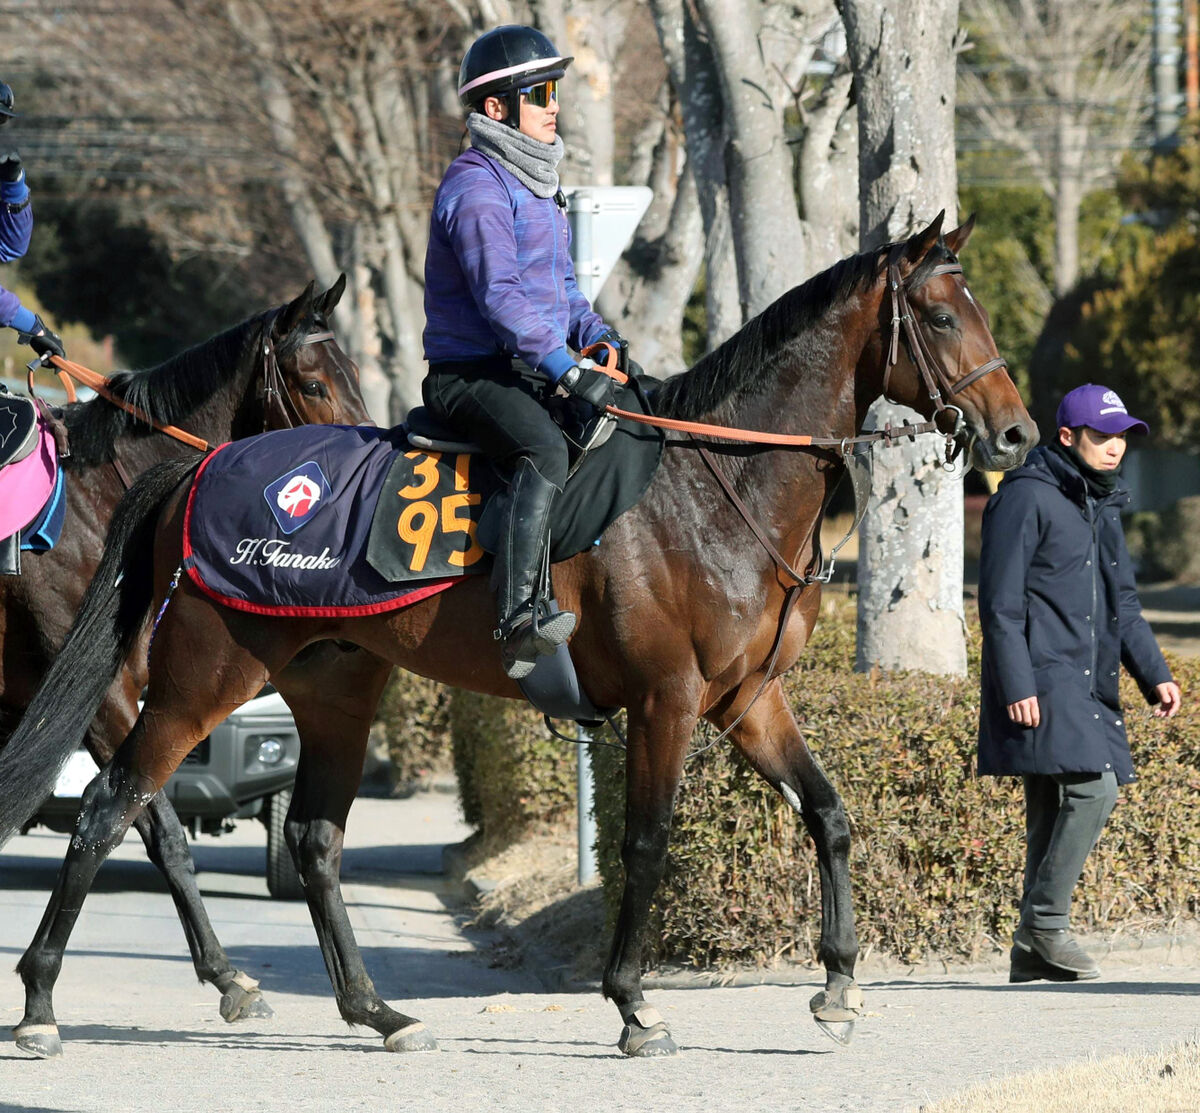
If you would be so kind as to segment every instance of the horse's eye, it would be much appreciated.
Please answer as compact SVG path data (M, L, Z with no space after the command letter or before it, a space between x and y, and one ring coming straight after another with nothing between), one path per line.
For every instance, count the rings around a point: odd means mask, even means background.
M327 391L323 383L318 380L309 380L304 383L302 389L304 394L308 396L322 398L327 396Z
M935 327L941 329L948 329L953 327L954 323L953 319L949 314L942 313L934 316L932 322Z

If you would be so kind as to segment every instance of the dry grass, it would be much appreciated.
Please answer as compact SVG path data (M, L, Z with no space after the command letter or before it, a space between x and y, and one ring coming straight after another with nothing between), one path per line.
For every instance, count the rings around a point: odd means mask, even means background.
M1193 1113L1200 1108L1200 1043L1192 1041L1171 1045L1155 1053L1118 1056L1075 1064L1055 1071L1019 1075L972 1087L941 1101L920 1107L921 1113L1126 1113Z

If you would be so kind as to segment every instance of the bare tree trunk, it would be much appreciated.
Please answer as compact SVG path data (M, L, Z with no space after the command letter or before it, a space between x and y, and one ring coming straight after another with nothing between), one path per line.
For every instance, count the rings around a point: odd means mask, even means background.
M686 141L688 170L695 182L704 231L703 257L707 347L713 349L741 326L736 263L733 251L725 161L723 156L725 124L719 74L709 42L694 21L692 8L681 0L649 0L658 36L680 107Z
M738 0L697 0L716 64L726 120L725 157L733 241L743 322L763 311L779 295L809 275L800 217L793 201L793 156L784 135L783 120L787 105L780 93L780 82L763 61L761 42L763 7Z
M953 219L956 189L954 126L956 37L958 0L912 0L901 9L889 0L840 0L858 89L861 240L865 248L877 246L929 221L943 207ZM964 674L966 669L965 630L962 601L963 518L961 477L947 475L938 464L941 440L927 436L905 446L877 451L874 492L860 537L857 668L915 668L934 673ZM913 411L879 400L871 410L874 425L914 419Z
M296 132L294 108L273 47L275 39L268 16L255 0L229 0L225 8L230 25L252 51L258 70L257 76L273 142L282 157L282 192L291 215L292 224L319 281L326 286L332 285L340 271L335 258L332 237L300 166L304 165ZM359 367L364 400L374 420L388 421L388 378L378 357L379 346L372 313L369 329L366 318L358 315L364 304L361 267L354 267L348 276L351 296L342 300L334 312L336 326L350 337L348 347Z
M1086 128L1082 128L1069 119L1064 112L1058 119L1055 188L1053 197L1055 228L1054 282L1056 296L1061 297L1073 289L1078 280L1080 264L1079 233L1080 212L1084 193L1084 176L1081 156L1087 142Z

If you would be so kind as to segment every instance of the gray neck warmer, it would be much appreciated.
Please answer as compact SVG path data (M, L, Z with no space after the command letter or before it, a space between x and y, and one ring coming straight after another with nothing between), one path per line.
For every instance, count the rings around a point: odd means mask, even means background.
M557 134L552 145L530 137L509 125L473 111L467 118L467 126L470 133L472 146L498 162L539 198L552 198L559 189L559 180L556 168L564 153L563 141Z

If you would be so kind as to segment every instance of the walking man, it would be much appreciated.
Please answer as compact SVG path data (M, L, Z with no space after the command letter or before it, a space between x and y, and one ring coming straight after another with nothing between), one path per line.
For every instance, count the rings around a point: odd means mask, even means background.
M1128 432L1148 433L1147 424L1131 416L1115 391L1090 383L1067 393L1058 407L1056 440L1031 452L1024 466L1009 475L986 506L983 521L979 597L983 642L982 693L978 746L980 775L1021 775L1025 793L1027 850L1019 921L1010 958L1010 981L1091 979L1100 969L1069 932L1070 898L1116 800L1119 786L1135 779L1118 691L1118 672L1123 663L1158 716L1174 716L1182 695L1142 614L1119 514L1130 497L1119 475Z

